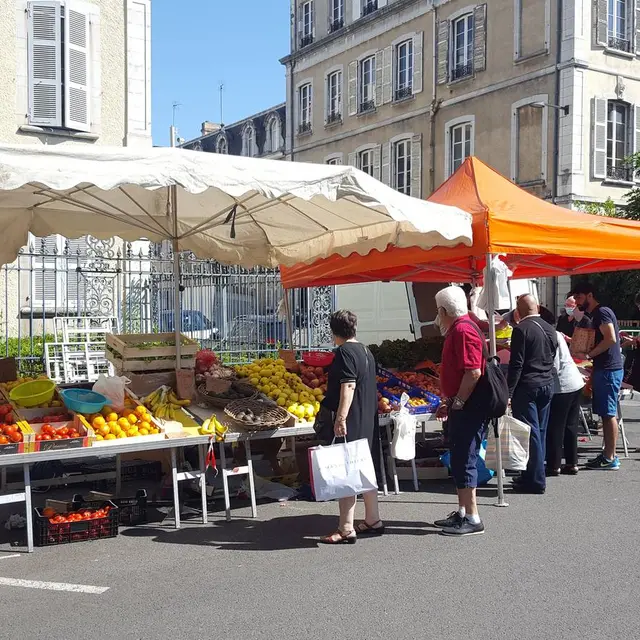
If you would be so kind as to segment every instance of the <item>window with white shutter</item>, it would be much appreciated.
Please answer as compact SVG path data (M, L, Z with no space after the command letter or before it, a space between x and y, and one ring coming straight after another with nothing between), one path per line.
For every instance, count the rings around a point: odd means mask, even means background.
M348 111L350 116L356 115L358 111L358 61L351 61L348 66Z
M91 90L90 55L91 19L98 14L99 8L95 5L73 0L35 0L27 4L28 74L29 107L28 124L64 128L77 131L89 132L91 128Z
M381 155L381 181L385 184L389 186L391 185L391 143L386 143L382 146Z
M417 134L412 137L411 144L411 161L410 190L409 195L416 198L420 198L422 194L422 134Z
M444 84L448 82L449 70L449 36L450 24L448 20L443 20L438 22L437 29L437 84Z
M337 70L328 74L326 82L326 116L325 120L327 125L335 124L342 121L342 71Z
M312 127L312 85L308 83L299 87L298 92L298 133L299 135L311 133Z
M364 59L359 63L358 78L358 112L363 113L374 110L376 105L376 55Z
M314 11L313 0L308 1L303 3L301 7L301 36L300 47L305 47L314 42Z
M474 17L472 12L456 19L452 23L452 46L451 75L451 81L455 81L473 75L474 43Z
M89 64L89 15L81 4L67 2L65 6L64 25L64 72L65 126L71 129L82 131L90 131L90 107Z
M413 38L400 43L395 48L395 80L394 101L403 100L413 95L414 63L414 53Z
M633 168L628 159L632 152L634 146L635 132L635 126L631 124L634 117L630 104L615 100L608 101L601 101L606 103L606 178L616 181L627 182L632 182L634 175ZM597 116L597 128L595 133L600 137L597 141L599 154L601 153L602 119L602 105L597 105L601 109ZM600 157L597 162L603 162Z
M373 177L374 175L374 148L370 148L359 152L357 155L357 164L358 168L369 175Z
M475 118L472 116L464 116L445 123L445 178L450 177L464 161L468 157L474 154L474 132Z
M423 91L423 55L424 33L420 32L414 35L413 40L413 70L412 91L414 95Z
M593 98L593 165L592 169L593 177L604 179L606 176L607 152L607 99Z
M30 124L58 127L62 127L62 69L61 46L61 6L60 2L42 0L28 3L28 45L29 49L28 62L29 108L28 120Z
M393 143L392 148L392 174L393 188L406 195L411 195L412 177L412 139L404 139Z

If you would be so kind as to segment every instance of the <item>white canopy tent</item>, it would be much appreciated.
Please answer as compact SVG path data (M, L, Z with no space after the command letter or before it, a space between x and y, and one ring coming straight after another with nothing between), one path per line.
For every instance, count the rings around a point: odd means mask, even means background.
M275 161L163 148L137 149L79 146L0 145L0 224L4 235L0 248L0 265L13 261L30 234L42 237L57 233L72 239L88 235L99 238L120 237L126 240L172 241L174 250L176 285L179 281L178 251L189 250L202 257L245 267L291 265L310 262L332 255L366 254L373 249L383 250L389 246L431 248L438 246L472 245L471 216L458 208L422 201L399 193L353 167ZM175 287L176 334L180 334L179 287Z

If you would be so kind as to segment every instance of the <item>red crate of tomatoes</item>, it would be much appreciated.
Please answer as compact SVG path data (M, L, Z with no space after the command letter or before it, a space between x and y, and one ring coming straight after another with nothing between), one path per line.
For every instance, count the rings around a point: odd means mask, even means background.
M34 437L29 428L24 422L16 422L15 414L11 405L7 403L0 405L0 455L3 455L28 452L32 450L31 444Z
M81 503L74 503L75 511L57 514L53 508L35 509L34 528L34 545L39 546L47 546L116 537L118 533L119 513L118 507L111 501L103 501L98 508Z
M46 451L64 448L80 448L90 446L90 432L79 416L72 417L63 413L56 415L43 416L44 423L36 423L35 420L30 421L30 426L34 433L35 442L34 451Z

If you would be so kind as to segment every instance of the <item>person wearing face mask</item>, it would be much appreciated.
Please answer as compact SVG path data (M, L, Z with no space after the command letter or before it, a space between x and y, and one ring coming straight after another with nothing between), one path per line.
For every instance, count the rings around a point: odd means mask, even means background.
M623 378L623 365L620 334L617 318L613 310L600 304L598 293L591 283L583 282L574 288L574 297L579 308L590 314L592 326L595 331L595 347L587 354L575 354L578 357L593 361L592 380L592 401L594 413L602 418L604 442L603 452L587 463L587 469L616 470L620 468L620 461L616 454L616 443L618 435L618 397Z
M484 533L484 526L479 516L476 502L477 472L477 459L486 428L487 417L478 413L468 402L485 368L485 339L477 326L469 317L465 294L460 287L450 286L437 293L435 297L438 313L435 323L445 337L442 354L441 373L440 377L443 401L438 410L437 417L442 420L446 418L451 460L451 473L456 484L459 508L446 518L435 522L443 535L460 537Z

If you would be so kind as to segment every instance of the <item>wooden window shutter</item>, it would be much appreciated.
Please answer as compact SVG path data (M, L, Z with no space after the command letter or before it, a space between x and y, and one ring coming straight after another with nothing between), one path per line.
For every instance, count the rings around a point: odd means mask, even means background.
M473 34L474 40L474 58L473 63L474 71L484 71L486 68L486 15L487 5L483 4L475 7L474 12L474 30Z
M357 167L357 154L354 152L348 154L348 165L355 167Z
M310 5L311 23L311 34L315 41L316 30L315 25L315 3L312 1Z
M362 5L362 0L352 0L352 19L353 21L357 20L361 17Z
M594 12L596 16L596 25L595 29L596 43L602 46L607 46L608 42L608 0L594 0Z
M417 134L412 137L411 146L411 197L421 198L422 176L422 134Z
M422 92L423 88L423 49L424 33L420 32L413 35L413 70L412 93L415 94Z
M88 10L82 4L68 2L65 7L64 33L65 69L64 77L65 117L65 126L71 129L88 132L91 124L90 115L89 58L89 38L90 34Z
M593 177L602 179L606 178L607 133L607 99L593 98Z
M635 18L634 23L634 42L636 54L640 54L640 0L635 0L634 15Z
M382 73L383 91L383 104L387 104L393 101L393 46L387 46L383 51L383 69Z
M632 148L634 154L640 153L640 105L636 105L633 107L634 119L634 135ZM634 174L634 181L640 181L640 176L637 171Z
M388 0L378 0L378 7L379 9L388 5Z
M348 66L348 111L350 116L356 115L358 107L357 92L358 61L351 61Z
M29 108L28 120L29 124L62 127L62 84L61 33L61 2L42 0L28 3L28 74Z
M378 50L375 55L375 102L377 108L383 104L383 54L384 54L383 50Z
M377 180L381 180L381 145L377 145L374 150L373 157L373 177Z
M69 257L62 263L67 267L64 271L64 278L60 285L65 285L59 299L65 302L67 307L75 308L79 311L83 309L86 296L86 281L85 276L77 269L82 267L87 253L87 243L86 238L81 238L74 240L67 240L64 253Z
M449 51L449 35L450 29L448 20L443 20L438 22L437 31L437 84L443 84L447 83L448 79Z
M391 143L386 143L382 145L381 158L381 181L388 186L391 186Z

